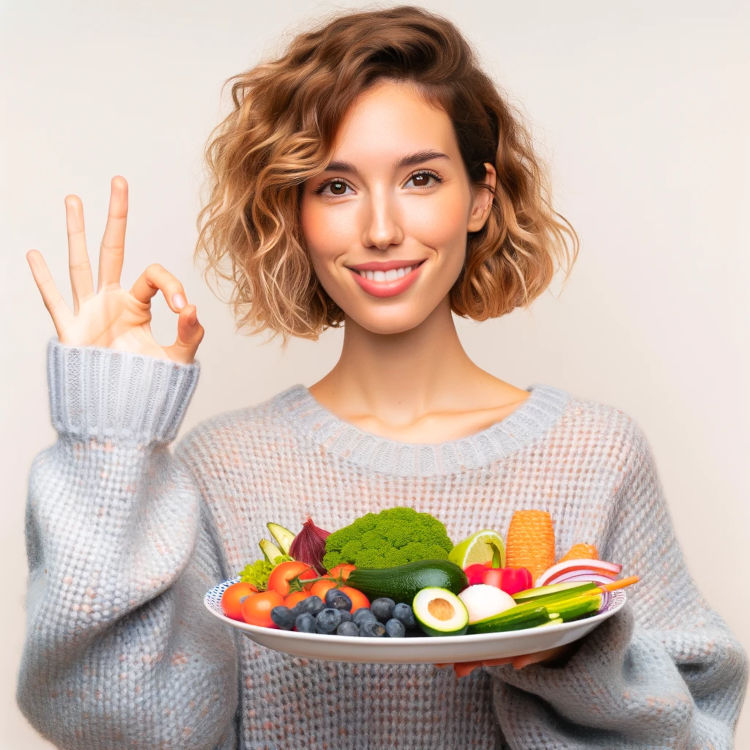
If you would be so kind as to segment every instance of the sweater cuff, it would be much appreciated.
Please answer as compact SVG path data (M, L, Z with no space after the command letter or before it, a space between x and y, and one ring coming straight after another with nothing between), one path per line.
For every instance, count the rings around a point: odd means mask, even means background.
M187 365L164 359L98 347L67 346L54 337L48 345L47 364L52 424L58 432L82 439L117 439L142 444L169 442L174 439L198 380L200 367L197 362Z

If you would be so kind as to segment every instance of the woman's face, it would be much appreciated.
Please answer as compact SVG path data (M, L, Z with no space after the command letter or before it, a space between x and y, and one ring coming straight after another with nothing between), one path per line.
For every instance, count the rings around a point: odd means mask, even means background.
M410 83L384 81L367 90L355 101L343 119L335 139L332 160L327 169L304 185L301 209L302 230L315 272L326 292L354 322L370 331L383 334L404 332L418 326L443 303L449 310L448 295L464 264L468 232L482 228L491 204L491 192L470 184L448 114L425 100ZM488 164L488 183L494 185L494 169Z

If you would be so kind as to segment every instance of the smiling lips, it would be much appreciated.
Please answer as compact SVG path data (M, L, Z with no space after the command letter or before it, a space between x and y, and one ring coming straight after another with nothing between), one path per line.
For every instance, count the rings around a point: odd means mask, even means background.
M377 297L387 297L394 296L403 292L417 279L423 260L401 261L372 262L350 267L356 281L365 292Z

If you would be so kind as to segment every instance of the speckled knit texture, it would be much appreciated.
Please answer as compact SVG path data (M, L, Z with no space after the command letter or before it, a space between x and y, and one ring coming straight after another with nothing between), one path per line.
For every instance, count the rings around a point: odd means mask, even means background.
M19 706L39 731L63 748L243 748L262 749L511 748L525 750L564 748L730 748L747 678L746 656L719 616L707 606L684 567L646 440L628 415L541 384L508 418L470 437L435 445L409 445L371 435L341 420L320 406L305 387L295 386L262 404L215 417L192 430L171 453L170 447L196 383L199 367L93 348L66 347L54 341L49 346L50 401L58 442L35 458L30 477L27 526L29 564L28 631L18 689ZM310 514L321 528L336 529L364 513L404 504L440 517L454 541L484 527L505 530L515 508L546 508L555 520L558 555L580 540L596 544L604 558L622 563L626 574L641 574L643 581L629 592L629 605L586 637L564 667L480 668L463 680L430 665L359 665L292 658L256 645L209 615L201 606L204 591L258 557L258 544L270 519L295 530Z

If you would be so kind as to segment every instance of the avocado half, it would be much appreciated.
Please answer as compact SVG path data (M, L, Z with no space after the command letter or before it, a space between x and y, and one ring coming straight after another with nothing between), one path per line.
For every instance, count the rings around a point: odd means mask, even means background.
M447 589L438 587L428 587L420 590L414 597L412 605L414 615L423 631L427 634L433 636L460 635L464 634L468 628L469 620L468 611L459 597Z

